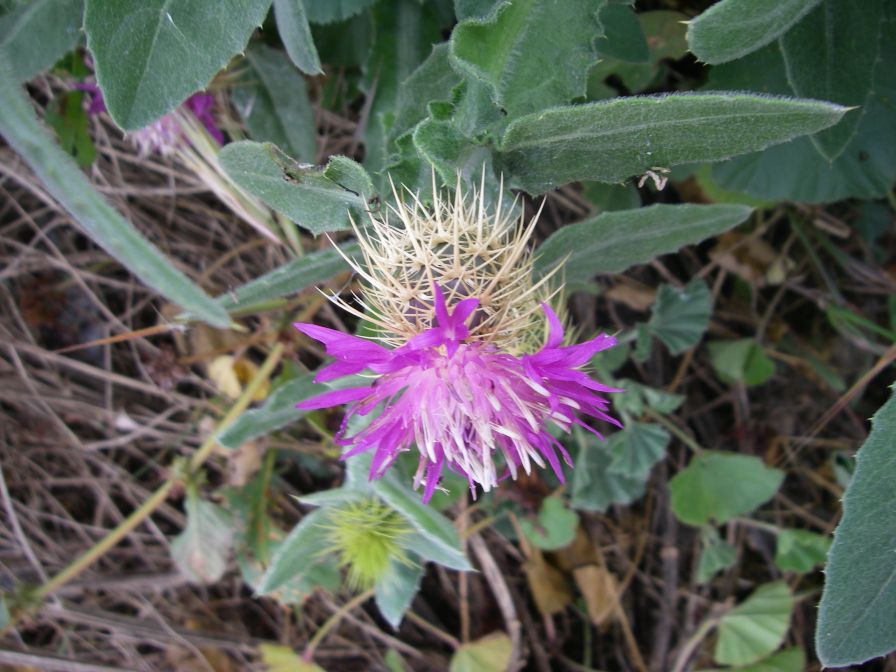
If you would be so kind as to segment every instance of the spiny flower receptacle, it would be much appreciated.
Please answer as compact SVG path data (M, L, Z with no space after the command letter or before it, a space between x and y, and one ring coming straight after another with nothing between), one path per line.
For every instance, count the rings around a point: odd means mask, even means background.
M328 524L322 525L326 535L328 546L323 553L336 553L340 567L347 569L347 583L354 590L364 590L372 586L384 575L392 559L405 564L411 563L403 546L403 538L412 531L407 522L395 511L378 500L365 499L346 504L332 511Z
M433 204L429 209L412 193L405 202L393 187L396 204L391 210L398 220L397 225L370 212L367 230L354 226L361 248L364 263L352 265L365 284L360 310L336 297L335 301L348 311L372 323L379 330L378 339L388 346L399 347L415 336L434 326L436 317L432 285L440 285L449 306L467 298L477 298L479 303L470 323L469 341L486 341L513 352L532 345L531 332L536 330L538 342L544 338L540 303L549 299L549 275L533 283L533 256L526 245L539 215L526 226L498 201L494 215L487 209L483 188L467 203L459 181L452 201L444 199L433 184Z
M307 410L350 404L336 441L349 448L344 457L372 451L371 479L381 477L401 453L417 448L419 460L414 486L424 485L424 501L430 500L445 466L467 477L474 495L477 484L488 492L502 477L549 464L561 482L564 478L560 458L571 465L568 453L547 429L550 423L569 433L575 424L597 434L579 415L617 424L607 413L609 402L599 393L616 391L591 379L581 368L598 352L615 344L615 339L604 334L579 345L565 346L562 321L548 304L547 278L532 280L532 257L526 245L533 227L503 215L500 203L490 215L480 189L468 202L459 183L452 202L435 195L432 208L427 208L413 195L390 210L399 219L399 227L372 215L366 232L356 228L363 254L363 264L352 264L365 283L360 309L336 299L347 310L377 326L379 343L312 324L295 324L300 331L324 344L336 361L322 369L315 378L319 383L367 371L373 374L369 384L328 392L298 405ZM366 416L379 407L383 410L364 428L349 437L347 422L354 415Z

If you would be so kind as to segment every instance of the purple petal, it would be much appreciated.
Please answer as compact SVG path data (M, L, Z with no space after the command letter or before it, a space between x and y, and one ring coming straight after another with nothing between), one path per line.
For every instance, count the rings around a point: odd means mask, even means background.
M464 326L468 318L473 314L480 304L479 298L469 298L461 301L456 305L449 319L452 326Z
M358 373L362 371L366 368L366 363L360 362L336 361L318 370L313 382L320 383L325 383L340 378Z
M562 323L556 314L547 303L540 303L545 314L549 327L549 335L543 349L550 349L555 348L561 345L563 341L564 333Z
M369 364L386 360L392 355L389 350L368 340L336 330L307 323L294 323L294 327L308 336L324 344L327 354L349 361L363 361Z
M444 462L444 457L441 451L437 451L437 462L430 462L426 469L426 474L425 476L426 482L422 500L424 504L428 504L432 497L439 481Z
M433 283L434 303L437 325L444 327L448 326L449 317L443 293L440 287L437 283Z

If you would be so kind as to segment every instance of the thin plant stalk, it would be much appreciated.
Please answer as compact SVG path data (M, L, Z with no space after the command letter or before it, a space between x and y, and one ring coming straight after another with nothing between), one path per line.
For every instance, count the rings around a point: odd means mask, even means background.
M270 210L256 199L230 180L218 166L217 159L219 148L207 132L189 113L177 112L177 122L183 130L188 141L178 148L176 155L227 207L267 239L281 245L282 241L275 232L276 225Z
M171 490L181 480L181 474L175 473L163 484L139 507L95 545L46 582L37 588L34 594L35 598L41 601L77 576L109 551L152 514L166 499ZM258 391L281 359L283 352L283 345L278 343L274 347L256 374L219 424L216 431L207 438L189 461L189 472L198 470L217 447L217 434L241 415L250 404Z
M313 637L309 642L302 656L304 661L309 662L313 659L315 650L334 627L349 613L355 608L372 597L376 590L372 588L353 598L335 612L330 617L317 631Z

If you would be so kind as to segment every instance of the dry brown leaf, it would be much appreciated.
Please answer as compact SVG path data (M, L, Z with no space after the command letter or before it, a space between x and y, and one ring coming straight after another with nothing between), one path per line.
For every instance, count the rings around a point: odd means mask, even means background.
M179 357L205 356L210 359L215 355L235 351L244 346L246 338L244 334L228 329L216 329L201 322L192 326L184 332L177 330L171 331ZM183 311L180 307L173 304L165 304L160 311L160 324L172 324Z
M234 369L239 383L243 386L247 385L258 373L259 368L255 363L248 359L244 358L239 358L234 363ZM267 379L261 385L253 397L253 401L263 401L267 396L269 391L270 383Z
M208 365L207 369L209 378L219 392L230 399L234 399L238 398L242 390L242 386L239 381L234 367L235 361L233 357L228 355L223 355L214 358Z
M749 236L736 231L730 231L720 236L716 245L710 252L710 257L726 270L757 286L763 286L780 284L794 266L794 262L774 248L763 239Z
M589 616L596 626L601 626L609 620L615 620L619 593L618 583L614 575L607 570L596 565L587 565L573 569L573 577L586 603Z
M236 450L229 450L225 449L228 460L228 484L238 487L244 487L260 468L264 451L256 442L250 441L240 445Z
M656 297L656 290L641 286L625 283L623 284L618 284L605 291L603 295L610 300L623 304L637 311L644 312L648 310L654 304Z
M524 568L532 595L541 615L549 616L564 610L571 602L573 598L566 576L559 570L548 563L539 550L533 548L533 555L524 563Z
M594 544L582 526L581 525L576 528L576 535L572 543L566 547L554 553L558 567L567 572L571 572L576 568L584 565L595 564L599 562L599 556Z
M221 393L231 399L239 398L244 386L257 374L258 368L252 361L243 358L237 359L229 355L216 356L208 365L207 370L209 378ZM253 401L260 401L266 398L269 388L269 382L265 381L258 390L253 397Z

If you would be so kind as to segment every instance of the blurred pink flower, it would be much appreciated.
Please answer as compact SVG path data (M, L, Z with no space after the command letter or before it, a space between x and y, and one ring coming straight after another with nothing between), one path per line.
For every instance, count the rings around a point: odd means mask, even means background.
M166 156L174 151L184 138L184 133L173 112L158 119L142 129L126 134L137 146L142 157L154 152ZM193 95L182 104L181 108L187 110L200 122L219 145L223 145L225 140L222 132L217 126L213 113L214 99L210 94L200 92ZM102 92L96 84L88 82L76 83L74 88L86 92L90 98L88 114L99 114L107 111Z

